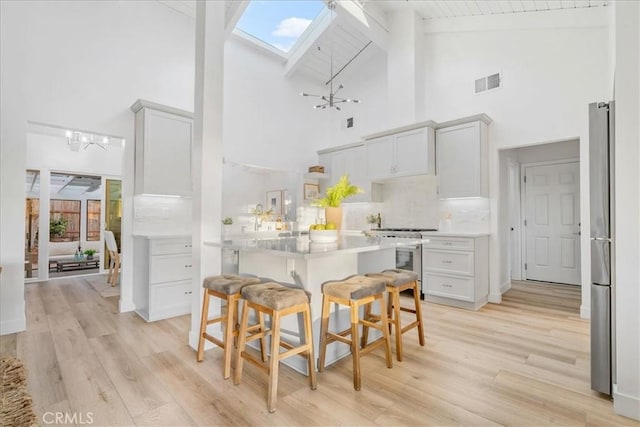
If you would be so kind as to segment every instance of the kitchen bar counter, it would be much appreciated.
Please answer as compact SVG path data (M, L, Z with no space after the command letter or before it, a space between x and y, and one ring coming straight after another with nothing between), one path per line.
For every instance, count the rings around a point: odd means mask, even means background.
M434 231L432 232L422 232L422 235L427 237L431 236L436 237L466 237L473 238L478 237L489 236L490 232L486 232L478 231L480 232L469 231L465 232L465 231L456 232L456 231L443 232L439 231Z
M309 241L309 235L297 237L286 237L266 239L250 239L219 241L206 241L204 245L237 251L238 272L252 274L262 277L267 277L275 281L289 283L309 291L311 295L311 310L312 314L314 351L318 356L322 298L321 284L330 280L340 280L354 274L364 274L396 267L396 247L407 246L428 242L428 240L407 238L397 239L357 236L341 236L335 244L318 244ZM294 343L299 342L303 333L301 316L287 316L282 321L281 331L284 338ZM331 314L331 330L344 330L350 326L350 311L344 308ZM342 343L332 343L327 348L326 360L328 364L350 354L350 348ZM303 373L307 373L306 361L301 358L288 358L282 362ZM378 331L370 331L370 339L376 339ZM377 304L374 304L374 312L378 312ZM215 334L222 333L216 329Z
M399 239L376 237L354 236L340 236L337 242L331 243L319 243L310 241L308 234L297 237L263 238L214 241L205 241L204 245L249 252L261 252L276 256L291 258L299 258L310 259L338 255L355 254L405 246L410 246L423 243L424 239Z

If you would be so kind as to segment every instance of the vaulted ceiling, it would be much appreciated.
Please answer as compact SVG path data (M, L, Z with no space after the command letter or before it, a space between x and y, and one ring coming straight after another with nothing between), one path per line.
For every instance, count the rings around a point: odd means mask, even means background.
M425 21L474 16L487 16L550 11L562 9L571 9L607 6L612 0L400 0L338 0L334 17L327 9L313 22L287 55L283 53L283 58L286 62L284 73L289 76L299 72L323 85L338 73L339 81L354 73L368 58L386 47L387 15L391 12L406 10L412 10ZM248 2L247 0L226 0L226 16L227 32L231 33ZM157 0L162 3L184 14L195 17L195 1ZM544 19L544 14L539 14L540 19Z

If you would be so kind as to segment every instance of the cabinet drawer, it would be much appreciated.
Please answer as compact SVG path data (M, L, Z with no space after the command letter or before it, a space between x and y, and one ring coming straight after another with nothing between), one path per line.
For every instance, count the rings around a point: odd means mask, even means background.
M473 302L474 300L474 279L470 277L461 277L435 273L425 273L424 280L426 283L426 293L432 295L436 296L456 299Z
M466 252L425 250L423 253L423 266L425 270L470 275L474 275L474 259L473 252Z
M169 315L176 315L189 312L191 304L191 297L192 293L191 289L192 281L181 281L156 285L151 287L150 300L150 314L154 317Z
M150 272L150 284L192 279L192 259L191 255L157 255L151 257Z
M159 240L152 240L150 245L150 249L151 255L176 254L187 253L191 254L192 250L192 244L191 239L161 239Z
M430 241L423 244L423 248L432 248L454 250L474 250L474 241L472 238L452 237L435 237L426 235L425 237Z

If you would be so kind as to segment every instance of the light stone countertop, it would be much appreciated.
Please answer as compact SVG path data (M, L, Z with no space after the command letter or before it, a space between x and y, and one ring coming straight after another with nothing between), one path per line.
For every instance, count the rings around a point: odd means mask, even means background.
M422 232L422 236L445 237L471 237L469 238L488 236L491 234L489 231L458 231L460 232L452 231L443 232L439 231L435 231L431 232Z
M305 258L305 259L338 255L366 252L426 243L428 239L389 238L357 236L340 236L336 243L322 243L310 242L308 234L297 237L288 237L257 239L247 239L216 241L205 241L204 245L242 251L261 252L268 254L292 258Z
M191 238L191 233L187 232L134 232L131 236L139 238L156 239L181 238L187 237Z

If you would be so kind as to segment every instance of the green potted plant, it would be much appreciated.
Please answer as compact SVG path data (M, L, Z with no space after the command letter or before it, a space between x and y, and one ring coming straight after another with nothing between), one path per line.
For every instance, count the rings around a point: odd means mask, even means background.
M84 253L87 257L87 260L92 260L93 258L93 256L96 252L96 250L92 249L88 249L84 251Z
M67 226L67 221L63 216L57 219L53 218L50 219L50 236L59 238L63 236L66 232Z
M326 189L324 198L314 200L313 205L325 208L325 218L327 224L335 224L335 229L341 230L342 214L341 204L344 199L364 192L361 188L351 183L347 174L341 176L337 183L333 186Z
M233 224L233 220L232 217L224 217L226 218L222 219L222 224L225 225L231 225Z

